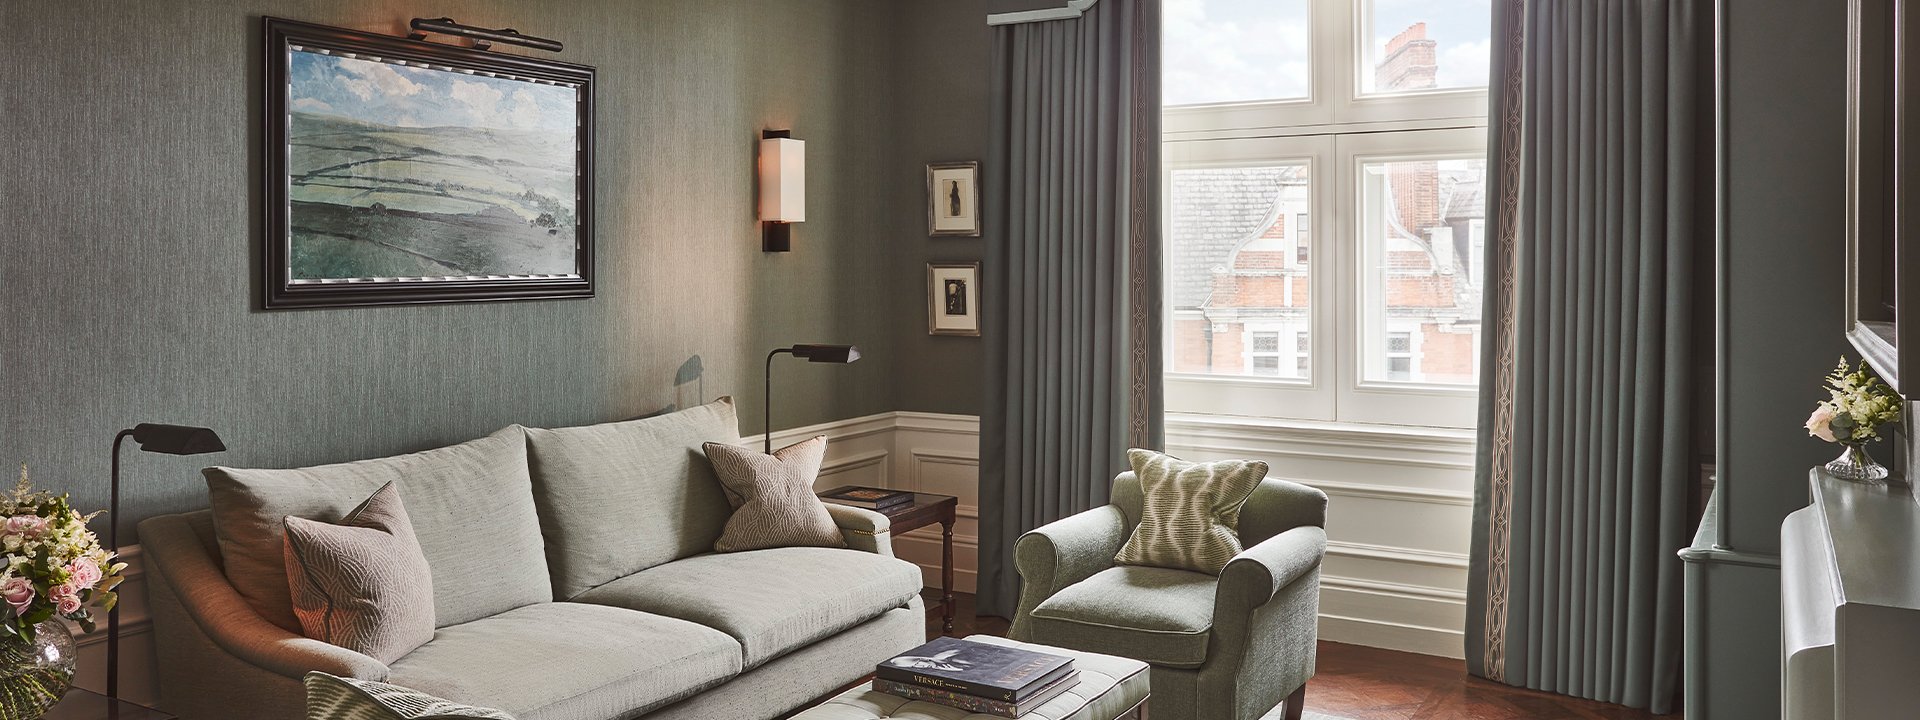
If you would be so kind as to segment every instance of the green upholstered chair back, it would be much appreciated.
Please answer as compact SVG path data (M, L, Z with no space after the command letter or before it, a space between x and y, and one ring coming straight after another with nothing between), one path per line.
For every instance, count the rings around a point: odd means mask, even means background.
M1319 489L1269 476L1255 490L1242 509L1238 529L1242 545L1250 547L1289 529L1304 526L1325 527L1328 497ZM1121 509L1126 519L1127 533L1131 533L1140 520L1144 501L1143 490L1135 473L1128 471L1117 476L1113 483L1110 502Z

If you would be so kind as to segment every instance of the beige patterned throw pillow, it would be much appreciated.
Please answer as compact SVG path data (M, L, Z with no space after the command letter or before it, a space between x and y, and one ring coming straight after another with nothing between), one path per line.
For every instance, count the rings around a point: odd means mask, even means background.
M1128 457L1144 492L1144 510L1139 525L1115 558L1118 564L1182 569L1217 575L1243 548L1236 531L1240 509L1269 471L1266 463L1254 461L1189 462L1149 450L1131 449Z
M335 525L288 515L285 519L284 549L294 612L306 636L361 653L389 664L434 638L435 610L430 570L394 483L387 483Z
M317 671L310 671L302 680L306 690L306 720L515 720L510 714L500 710L463 705L403 687L379 682L339 677Z
M730 444L708 442L703 447L734 510L715 545L716 552L729 552L794 546L846 547L845 541L822 501L814 494L813 485L824 457L827 437L818 436L775 451L773 456Z

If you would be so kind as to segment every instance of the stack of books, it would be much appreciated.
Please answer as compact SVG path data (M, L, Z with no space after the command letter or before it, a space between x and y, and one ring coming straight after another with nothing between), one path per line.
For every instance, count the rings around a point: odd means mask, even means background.
M945 636L879 664L875 670L874 690L902 697L999 717L1018 718L1077 685L1080 678L1071 658Z
M914 496L912 492L857 486L843 486L818 493L821 500L831 503L877 510L883 510L912 503Z

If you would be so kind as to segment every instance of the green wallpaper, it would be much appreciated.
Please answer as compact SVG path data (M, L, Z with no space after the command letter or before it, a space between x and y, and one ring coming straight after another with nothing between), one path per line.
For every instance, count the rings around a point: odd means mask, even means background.
M899 13L887 0L577 0L568 2L316 0L149 0L141 2L11 0L0 7L0 25L18 30L0 51L7 78L0 86L0 223L0 464L31 463L41 483L71 491L82 506L105 506L109 441L116 430L143 421L203 424L217 428L234 450L213 460L222 464L287 466L379 456L469 439L510 423L561 425L625 418L728 393L738 395L747 433L759 430L761 357L772 346L808 341L858 343L867 359L846 368L787 362L776 368L776 428L892 410L900 338L884 308L900 291L891 243L900 223L881 207L896 196L891 29ZM599 67L599 295L595 300L266 313L253 309L259 17L263 14L397 34L409 17L448 15L473 25L514 27L568 43L562 59ZM755 139L764 127L789 127L809 144L809 220L797 230L793 254L761 254L753 208ZM205 505L199 459L128 454L125 521ZM676 374L695 355L704 367L703 381L676 386Z

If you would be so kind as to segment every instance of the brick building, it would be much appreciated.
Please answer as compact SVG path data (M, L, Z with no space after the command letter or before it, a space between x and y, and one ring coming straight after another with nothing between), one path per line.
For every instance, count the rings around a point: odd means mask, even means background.
M1309 376L1312 322L1310 285L1312 222L1305 166L1182 169L1173 172L1170 209L1174 251L1169 259L1172 372L1305 378ZM1364 375L1368 380L1472 384L1476 375L1484 237L1483 161L1475 159L1377 163L1363 167L1360 228L1367 285L1360 304ZM1434 41L1427 39L1425 24L1414 24L1390 40L1376 69L1375 86L1383 91L1434 88L1437 66ZM1329 238L1331 247L1346 249L1351 238ZM1349 282L1322 272L1322 281Z

